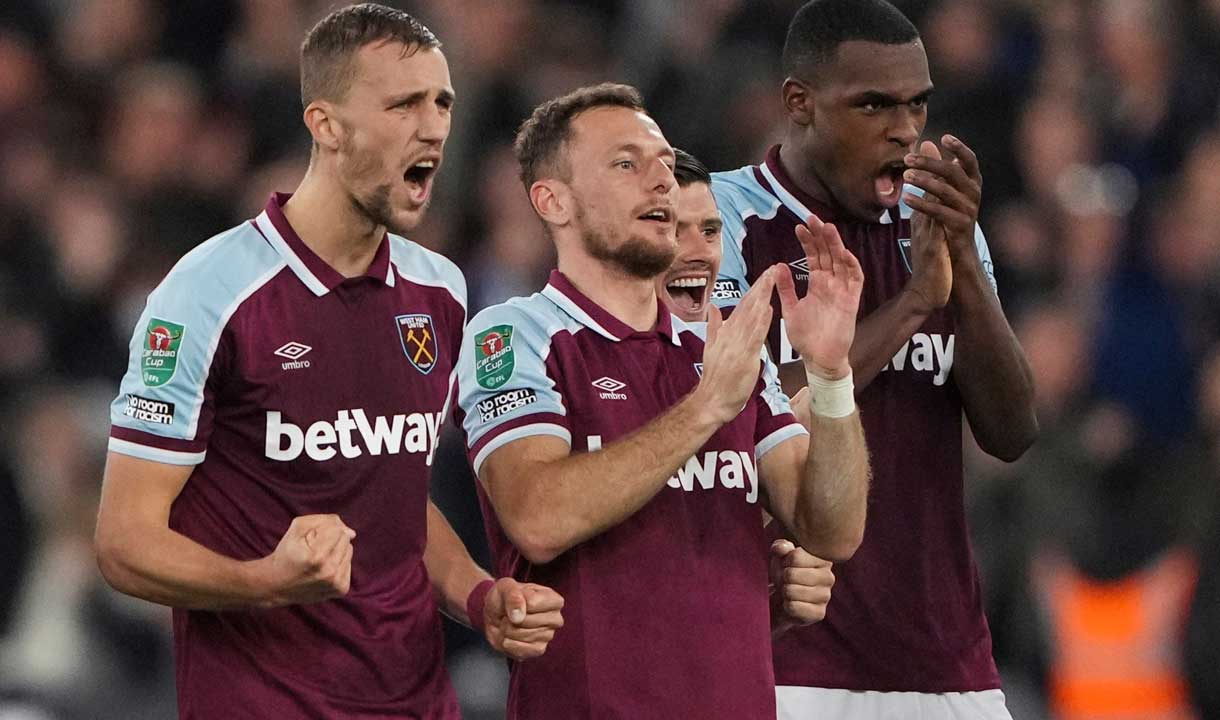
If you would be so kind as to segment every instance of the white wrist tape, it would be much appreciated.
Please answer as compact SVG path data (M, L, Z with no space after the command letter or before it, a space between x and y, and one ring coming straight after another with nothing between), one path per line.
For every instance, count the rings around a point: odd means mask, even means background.
M853 374L849 371L848 376L835 380L827 380L806 371L812 410L815 415L827 418L842 418L851 415L855 410Z

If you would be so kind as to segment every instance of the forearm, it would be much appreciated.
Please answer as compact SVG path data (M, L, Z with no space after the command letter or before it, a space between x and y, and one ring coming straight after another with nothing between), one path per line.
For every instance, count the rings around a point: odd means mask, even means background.
M479 583L490 578L489 574L475 563L462 542L438 508L429 499L427 511L427 542L424 555L424 563L431 582L439 609L448 616L468 626L472 625L467 615L467 600L470 594Z
M105 579L119 591L149 601L178 608L205 610L219 610L258 607L270 604L267 588L263 587L257 561L240 561L218 554L168 527L155 525L128 528L112 533L98 541L98 561Z
M813 415L810 430L809 448L804 467L804 477L798 489L793 516L792 529L800 546L813 555L837 562L849 559L862 541L865 523L870 472L867 450L858 411L846 417L830 418Z
M658 493L677 469L699 450L722 423L704 409L703 397L696 391L641 429L598 450L545 460L528 455L502 469L494 469L485 479L498 515L515 544L533 562L544 562L626 520ZM494 463L494 455L484 467Z
M882 305L858 323L854 340L850 350L849 359L852 368L857 394L869 385L899 350L925 322L931 311L916 291L908 288Z
M956 312L956 347L953 373L971 429L981 448L993 456L1008 461L1016 460L1036 439L1038 428L1034 407L1034 390L1032 373L1020 344L1007 321L998 300L976 258L964 258L953 266L956 280L951 298Z

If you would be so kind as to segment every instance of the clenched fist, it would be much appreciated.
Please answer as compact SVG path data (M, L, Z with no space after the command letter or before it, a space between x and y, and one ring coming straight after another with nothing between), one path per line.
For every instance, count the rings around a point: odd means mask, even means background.
M259 577L266 585L264 606L272 606L317 602L346 595L350 588L353 551L354 530L345 525L336 514L301 516L294 518L272 554L260 560Z
M777 635L792 627L816 623L824 619L835 579L830 562L812 555L788 540L781 539L773 542L771 547L772 623L773 634Z
M564 603L563 597L549 587L530 583L520 583L511 577L502 577L489 589L483 607L483 629L489 644L496 650L515 660L522 661L542 655L557 630L563 626L562 610Z

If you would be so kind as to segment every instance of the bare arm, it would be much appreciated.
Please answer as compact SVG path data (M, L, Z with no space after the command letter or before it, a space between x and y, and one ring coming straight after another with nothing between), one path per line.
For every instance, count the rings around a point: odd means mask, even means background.
M516 660L524 660L542 655L557 629L563 626L562 610L564 599L551 588L530 583L521 583L510 577L500 578L483 590L480 584L493 578L473 561L464 545L435 504L429 499L427 509L428 535L424 561L439 608L448 616L483 633L492 648ZM484 612L481 618L469 618L471 595L477 591L485 594L473 605Z
M848 560L862 541L866 515L869 467L866 447L858 412L848 417L833 419L813 416L809 436L793 437L773 449L759 461L760 481L766 489L769 509L785 526L791 528L800 546L812 554L836 562Z
M566 442L550 437L527 437L507 444L493 452L482 464L480 475L499 520L516 547L533 563L547 563L564 551L619 524L643 507L666 483L669 477L705 444L717 429L737 415L758 380L759 354L771 314L769 300L775 282L768 271L748 293L731 317L721 325L718 313L712 313L704 355L704 372L695 390L667 412L630 435L593 452L572 454Z
M321 600L345 594L349 588L353 532L332 514L296 517L273 554L257 560L241 561L218 554L168 527L170 507L186 483L193 468L152 462L112 452L108 455L95 536L98 564L107 581L119 591L150 601L181 608L214 610L270 606Z
M424 562L439 609L448 616L470 627L472 623L467 615L467 600L471 593L480 582L490 579L490 575L475 563L462 542L438 508L430 499L427 505L427 541L424 557Z
M850 351L850 358L857 394L870 384L898 351L924 323L934 308L909 286L916 280L913 275L907 287L858 323L855 340Z
M1011 462L1021 456L1037 438L1038 425L1034 409L1033 374L984 272L973 235L981 196L981 179L976 156L965 144L949 135L943 138L947 159L943 159L934 144L925 142L909 173L912 181L929 193L925 198L907 198L912 207L928 219L923 221L948 238L954 278L952 297L957 316L954 374L969 424L981 448L995 457Z
M809 435L786 440L759 460L760 481L766 489L771 513L794 533L799 545L810 553L836 562L850 558L862 540L866 513L869 466L862 426L851 397L848 355L853 343L863 273L856 258L845 248L835 228L811 216L806 226L797 227L797 236L806 251L810 269L809 288L805 297L797 299L790 272L781 272L777 282L783 313L793 347L800 353L807 373L815 385L809 394L816 406L809 416ZM845 407L817 409L824 396L818 386L833 387Z

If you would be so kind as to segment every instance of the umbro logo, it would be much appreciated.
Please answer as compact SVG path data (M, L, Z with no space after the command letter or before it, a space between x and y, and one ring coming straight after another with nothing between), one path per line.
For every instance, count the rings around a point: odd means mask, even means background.
M788 263L790 267L794 269L796 272L797 277L805 276L806 278L809 274L808 257L803 257L795 261Z
M628 395L619 391L626 387L626 383L620 381L609 377L601 377L590 384L601 391L599 395L601 399L626 400Z
M285 358L289 361L281 364L283 370L306 368L310 367L310 361L300 359L312 350L312 347L298 342L292 341L275 350L274 354L280 357Z

